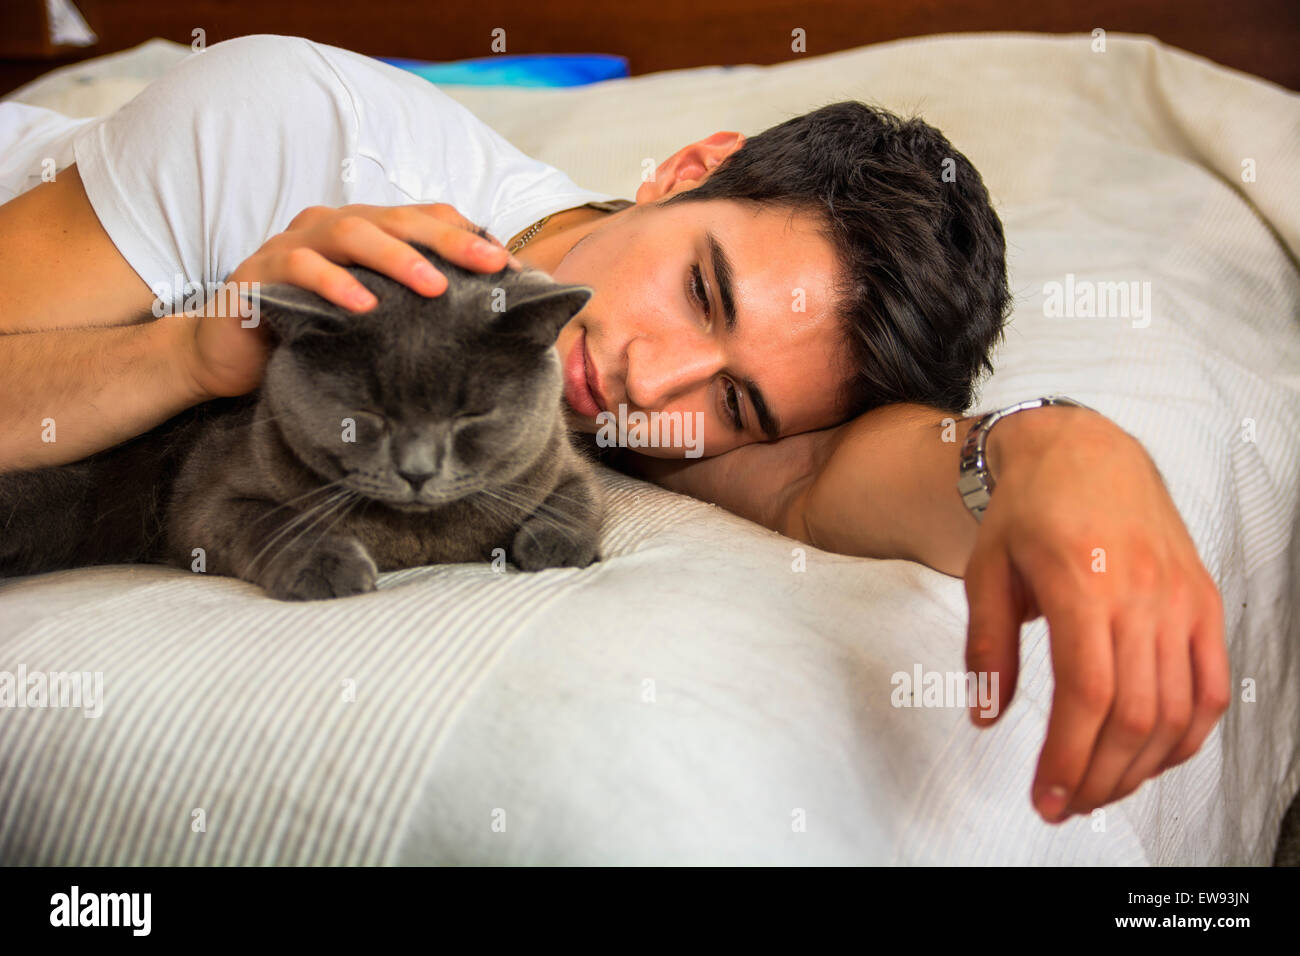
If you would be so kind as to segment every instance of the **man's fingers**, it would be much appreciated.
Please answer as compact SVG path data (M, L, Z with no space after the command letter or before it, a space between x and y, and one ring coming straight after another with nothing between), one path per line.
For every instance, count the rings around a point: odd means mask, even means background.
M293 220L288 231L268 242L259 268L265 281L286 281L306 287L341 306L358 311L373 307L375 299L343 266L360 265L391 278L426 296L440 295L447 289L447 278L410 243L421 243L452 263L477 272L495 272L510 266L523 268L499 243L478 233L485 232L451 206L442 203L385 207L355 204L335 209L309 206Z
M1046 739L1038 764L1031 800L1044 819L1054 823L1063 816L1091 761L1097 739L1114 701L1116 679L1109 618L1080 601L1072 591L1068 597L1045 600L1039 596L1049 623L1054 672L1056 681Z
M319 249L328 257L336 261L363 266L390 277L427 296L440 295L447 287L447 279L403 239L394 236L366 217L358 215L349 215L333 220Z
M1211 593L1192 632L1190 654L1193 673L1193 715L1187 731L1165 760L1162 769L1177 765L1195 753L1229 705L1231 698L1230 666L1223 636L1224 630L1222 605L1217 589L1211 588Z
M1106 718L1083 780L1071 799L1069 806L1074 813L1086 813L1106 802L1123 776L1146 746L1157 726L1159 717L1158 674L1155 634L1156 622L1152 615L1133 610L1119 614L1112 625L1115 672L1115 699Z
M423 204L412 204L404 206L392 207L394 210L403 209L413 210L425 216L440 220L461 229L472 229L477 228L476 224L466 217L453 205L446 203L427 203Z
M505 267L509 255L501 244L478 234L480 227L462 215L453 207L443 204L428 206L400 206L387 209L381 222L384 229L404 240L422 243L453 263L474 271L497 271Z
M358 280L343 268L311 248L300 246L292 249L285 255L277 281L287 282L309 290L342 307L359 311L373 307L378 300Z
M1147 744L1125 773L1107 802L1120 800L1137 790L1147 779L1157 775L1174 746L1182 739L1191 722L1193 679L1187 631L1191 624L1181 625L1161 625L1156 647L1160 704L1156 729Z
M1018 578L1005 551L999 547L990 547L973 553L964 576L969 609L966 661L967 670L977 674L998 674L996 711L985 718L978 703L972 704L971 719L978 727L993 723L1011 701L1018 677L1021 624L1026 614L1025 603Z

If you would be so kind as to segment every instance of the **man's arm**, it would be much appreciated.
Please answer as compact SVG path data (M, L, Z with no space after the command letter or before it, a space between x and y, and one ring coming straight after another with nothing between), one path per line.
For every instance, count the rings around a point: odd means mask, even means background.
M912 559L947 574L962 577L978 528L955 490L960 444L974 419L953 420L929 408L909 403L881 407L841 426L789 436L776 442L747 444L720 456L692 460L652 458L627 452L617 455L619 466L677 492L712 502L773 530L828 551L866 557ZM993 446L1009 418L992 431L989 456L997 455ZM951 423L952 442L942 442L945 420Z
M964 576L969 608L966 669L999 675L996 715L986 719L971 709L977 727L992 724L1011 701L1018 675L1020 626L1044 614L1049 624L1055 685L1052 709L1031 800L1046 821L1059 822L1126 796L1148 779L1194 755L1229 704L1229 678L1221 599L1152 461L1137 441L1100 415L1085 409L1047 406L1010 415L991 430L987 449L996 486L981 524L967 512L956 489L959 449L972 420L945 423L943 414L922 406L898 405L876 410L837 428L738 449L716 458L689 462L632 461L638 474L727 508L821 549L856 555L917 560L948 574Z
M58 182L39 185L0 207L0 465L0 472L72 462L146 431L185 408L210 398L248 393L259 384L269 343L263 327L244 327L242 316L219 314L232 303L227 296L212 296L201 314L176 315L132 325L141 317L151 318L153 294L117 250L95 214L74 165L58 175ZM448 281L407 243L419 241L462 267L491 273L514 261L500 245L482 241L469 221L446 203L391 207L357 205L338 208L313 207L303 210L285 231L269 238L229 276L230 283L294 283L351 310L374 308L375 298L343 266L358 263L405 283L427 296L442 294Z
M41 183L0 206L0 333L127 324L151 309L153 294L113 244L91 206L75 164L59 173L55 182Z
M4 400L0 404L0 471L49 466L78 460L143 432L203 399L179 357L185 354L184 338L194 333L186 326L198 320L187 316L170 316L146 324L109 328L74 329L36 333L16 333L0 336L0 371Z
M179 317L145 324L127 324L151 310L153 294L117 250L94 213L74 165L60 173L56 181L38 185L0 207L0 367L0 471L64 463L78 459L144 431L200 399L181 357L186 320Z

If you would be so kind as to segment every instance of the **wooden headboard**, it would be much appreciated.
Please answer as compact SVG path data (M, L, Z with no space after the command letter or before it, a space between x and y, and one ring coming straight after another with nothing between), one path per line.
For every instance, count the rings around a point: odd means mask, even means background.
M371 55L450 60L493 55L494 30L503 30L506 53L603 52L628 56L633 74L706 65L776 62L910 36L971 31L1089 32L1099 27L1111 32L1142 33L1300 91L1300 2L1289 0L915 0L717 0L659 0L652 4L619 3L608 0L485 0L457 5L433 0L149 0L73 0L101 41L92 49L53 49L45 31L45 0L5 0L0 8L0 94L61 63L128 48L155 36L189 44L200 29L207 44L250 33L295 34ZM792 31L803 30L807 52L792 52Z

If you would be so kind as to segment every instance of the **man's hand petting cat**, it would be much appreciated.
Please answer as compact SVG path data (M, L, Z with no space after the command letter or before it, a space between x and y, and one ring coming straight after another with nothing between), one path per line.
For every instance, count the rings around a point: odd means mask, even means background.
M983 719L973 707L972 718L979 727L993 723L1009 703L1018 676L1020 624L1046 615L1055 685L1046 736L1032 790L1033 803L1046 821L1061 822L1127 796L1145 781L1195 754L1229 704L1230 680L1221 598L1153 462L1138 441L1102 417L1084 409L1038 409L1009 417L990 433L990 464L997 483L964 574L970 614L966 662L968 670L1001 674L996 714Z
M507 266L521 267L498 241L488 241L477 234L478 227L446 203L387 207L357 204L336 208L312 206L299 213L284 231L270 238L228 277L227 283L293 284L307 289L344 308L363 313L376 305L375 297L343 267L356 264L386 275L429 297L446 291L448 280L408 243L420 242L455 264L477 272L495 272ZM229 296L212 296L203 314L194 320L186 360L198 399L245 394L259 386L269 350L265 328L243 326L241 317L228 307Z

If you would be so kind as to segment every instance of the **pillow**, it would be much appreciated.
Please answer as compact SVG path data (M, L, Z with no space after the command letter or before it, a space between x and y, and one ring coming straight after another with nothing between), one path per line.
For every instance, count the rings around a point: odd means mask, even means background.
M381 61L416 74L438 85L546 87L563 87L580 86L630 75L626 57L604 54L529 54L509 56L497 56L450 62L433 62L401 58L378 57Z

